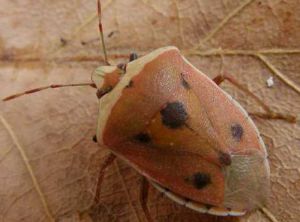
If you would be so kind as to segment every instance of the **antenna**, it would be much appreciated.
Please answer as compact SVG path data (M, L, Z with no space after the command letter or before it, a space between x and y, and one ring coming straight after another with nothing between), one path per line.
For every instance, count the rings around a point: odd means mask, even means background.
M6 97L3 99L1 100L6 101L11 100L22 96L28 94L35 93L44 90L52 88L70 87L77 86L90 86L94 88L96 88L96 85L93 83L80 83L76 84L66 84L62 85L62 84L59 85L55 84L47 86L37 88L25 91L21 93L19 93Z
M99 25L98 24L100 35L100 40L102 45L104 56L105 63L108 65L110 65L110 62L109 64L108 59L105 45L104 38L102 23L102 18L101 5L100 0L97 0L98 17Z
M36 88L19 93L3 98L2 100L5 101L11 100L22 96L25 95L37 92L48 89L53 88L69 87L78 86L90 86L94 88L97 88L95 84L93 83L78 83L76 84L54 84L46 86ZM105 46L103 31L101 17L101 5L100 0L97 0L98 15L99 23L100 38L103 49L105 63L108 65L110 65L108 61L107 54Z

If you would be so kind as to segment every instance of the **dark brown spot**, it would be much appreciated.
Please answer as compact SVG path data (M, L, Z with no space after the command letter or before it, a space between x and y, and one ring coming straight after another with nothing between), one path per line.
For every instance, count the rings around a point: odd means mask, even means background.
M95 134L92 139L96 144L97 142L97 136Z
M60 40L62 46L68 45L67 44L67 40L66 39L61 37Z
M231 132L232 136L235 140L240 141L243 135L243 131L244 131L241 125L237 123L236 123L232 125L231 126Z
M185 202L185 203L189 203L191 200L188 198L184 198Z
M182 127L185 123L188 117L188 115L183 104L181 102L175 101L177 102L167 103L167 104L165 108L160 111L160 112L162 116L162 121L164 125L168 127L173 129Z
M112 31L108 34L108 38L112 37L115 32L113 31Z
M14 56L12 52L4 52L0 57L1 60L6 61L10 61L14 60Z
M102 90L100 89L99 88L96 92L96 95L99 100L103 95L104 95Z
M131 53L129 59L130 62L136 60L138 57L139 56L135 53Z
M99 99L106 94L110 92L113 88L112 86L108 86L97 90L96 93L97 98Z
M213 207L215 206L209 204L205 204L205 206L208 210L212 208Z
M127 64L123 63L121 63L116 66L123 71L125 73L126 72Z
M157 22L157 20L152 20L151 23L153 25L155 25Z
M179 19L175 16L171 16L169 17L171 21L176 21L174 20Z
M225 152L220 152L219 155L219 160L222 165L226 165L227 166L231 165L231 158L230 154L224 153Z
M126 88L130 88L133 87L133 81L131 79L128 84L127 83Z
M181 83L186 90L187 88L187 90L191 88L189 84L184 78L182 72L181 75Z
M197 172L199 173L196 173L192 176L191 181L194 187L198 189L202 189L211 183L211 178L209 174L205 173Z
M151 142L151 136L150 138L149 134L145 133L140 133L136 135L135 134L134 139L137 141L143 143L147 143Z

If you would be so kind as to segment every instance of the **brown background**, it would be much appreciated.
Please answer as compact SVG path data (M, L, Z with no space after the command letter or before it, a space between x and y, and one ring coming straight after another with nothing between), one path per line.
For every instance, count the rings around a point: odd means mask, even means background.
M97 102L94 89L86 87L50 90L4 103L0 104L0 221L84 221L147 221L139 201L139 190L141 178L134 170L119 160L108 169L102 185L100 204L92 206L93 196L97 179L96 175L108 151L99 148L90 140L95 133L97 114ZM267 1L247 0L108 0L103 2L103 22L110 61L114 63L127 60L127 55L134 50L141 56L160 46L173 45L178 46L191 62L205 73L211 77L223 72L230 73L275 110L300 116L300 4L299 0L273 0ZM103 63L98 38L96 10L96 1L62 0L47 0L43 1L27 0L20 1L0 0L0 96L3 97L22 90L51 83L89 82L92 71ZM270 155L272 188L268 208L281 221L298 222L300 217L300 123L292 124L281 121L270 121L254 119L265 141ZM148 205L154 221L236 221L232 218L220 218L199 214L173 203L151 188ZM235 97L249 111L260 111L259 106L246 96L228 84L222 86ZM240 219L244 222L269 221L258 211ZM266 86L266 80L273 75L275 83L271 89Z

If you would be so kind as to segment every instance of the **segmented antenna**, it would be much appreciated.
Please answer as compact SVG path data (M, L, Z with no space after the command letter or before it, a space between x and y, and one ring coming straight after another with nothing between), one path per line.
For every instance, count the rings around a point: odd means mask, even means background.
M77 86L90 86L96 88L97 88L95 84L93 83L80 83L76 84L54 84L42 87L40 87L33 89L27 90L23 92L12 95L4 98L3 101L6 101L14 99L22 96L25 95L38 92L44 90L52 88L70 87ZM108 61L107 54L105 46L103 30L102 26L101 15L102 17L101 10L101 5L100 0L97 0L98 17L99 21L99 26L100 38L103 49L105 63L108 65L110 65Z
M98 24L100 35L100 40L102 45L104 56L105 63L108 65L110 65L110 62L109 64L108 59L105 45L104 38L102 23L102 19L101 6L100 0L98 0L97 3L98 12L98 16L99 26Z
M96 88L96 85L93 83L79 83L77 84L58 84L41 87L40 87L33 89L25 91L24 92L15 94L7 97L2 100L5 101L6 101L14 99L20 97L24 95L38 92L44 90L52 88L70 87L77 86L90 86L94 88Z

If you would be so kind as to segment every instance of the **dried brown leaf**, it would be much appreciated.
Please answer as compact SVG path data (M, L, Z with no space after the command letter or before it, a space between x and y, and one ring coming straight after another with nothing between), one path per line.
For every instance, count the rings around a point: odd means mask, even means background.
M96 146L91 139L95 132L97 113L97 102L94 90L84 87L77 87L43 91L41 93L0 104L0 221L147 221L139 200L141 177L137 172L120 160L116 161L106 172L102 183L99 204L93 204L97 181L97 174L108 152ZM134 50L141 55L161 46L175 45L181 49L192 63L211 77L223 72L232 74L276 111L298 115L299 120L300 106L300 22L299 17L300 5L298 0L283 1L275 0L266 1L252 0L164 0L109 0L103 1L103 23L110 62L114 63L127 60L127 55ZM96 10L96 1L87 1L47 0L42 2L27 0L21 2L2 0L0 12L0 66L1 97L33 87L54 83L86 82L90 80L90 74L95 68L103 63L98 37ZM300 123L292 124L280 121L255 120L267 144L271 166L272 191L268 207L279 221L297 222L300 217L299 207L300 203ZM176 204L167 199L151 187L149 193L148 207L154 221L237 221L237 218L220 218L199 214ZM224 87L250 111L261 110L256 103L230 85L225 83ZM243 222L269 221L264 215L258 211L239 219ZM273 88L266 87L266 81L272 75L275 81Z

